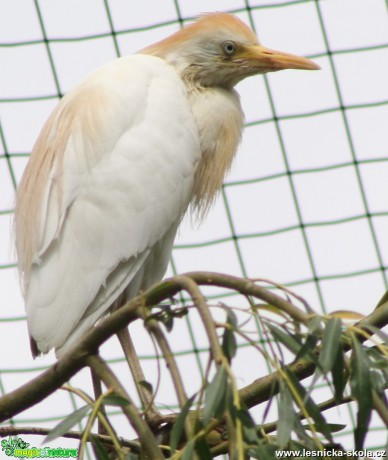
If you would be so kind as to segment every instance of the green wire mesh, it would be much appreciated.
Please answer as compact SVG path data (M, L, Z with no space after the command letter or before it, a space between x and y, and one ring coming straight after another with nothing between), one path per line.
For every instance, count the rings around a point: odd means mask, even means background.
M215 206L202 226L194 229L186 222L177 240L169 271L169 275L190 270L214 270L242 276L270 278L291 287L322 312L347 308L366 313L372 310L387 286L388 234L388 139L386 125L388 112L387 71L388 25L388 6L385 0L321 0L269 1L217 0L213 2L176 0L148 0L138 3L121 0L89 0L84 2L52 0L23 0L0 3L0 63L0 104L1 110L0 149L0 306L0 395L32 378L54 360L52 356L33 362L29 358L23 304L17 290L15 260L8 237L13 210L13 194L39 129L59 98L91 70L118 56L129 54L173 32L202 11L214 10L235 13L252 26L265 45L305 55L318 61L323 71L307 73L291 72L251 78L239 86L247 118L244 139L233 169ZM189 379L201 379L207 347L192 317L185 319L185 341L177 336L176 358ZM17 416L11 423L28 425L51 426L81 404L74 396L60 392L41 405ZM385 429L377 418L373 423L373 435L367 439L367 448L383 449ZM155 354L151 343L140 350L147 374L155 375ZM236 304L242 301L227 292L211 289L207 291L210 301ZM120 373L123 365L118 347L112 343L103 351ZM339 442L351 438L354 407L348 406L349 429L338 435ZM251 376L242 362L242 385L263 374L265 367ZM86 371L73 379L72 384L81 386L88 377ZM323 384L317 391L328 391Z

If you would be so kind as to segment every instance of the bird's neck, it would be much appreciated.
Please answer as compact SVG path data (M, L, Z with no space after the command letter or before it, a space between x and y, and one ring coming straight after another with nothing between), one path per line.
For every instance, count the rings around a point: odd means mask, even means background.
M196 172L194 187L194 197L192 203L194 209L199 216L204 215L211 205L220 189L229 170L241 138L244 118L238 94L233 90L228 90L220 88L208 88L188 87L188 96L198 128L202 153Z

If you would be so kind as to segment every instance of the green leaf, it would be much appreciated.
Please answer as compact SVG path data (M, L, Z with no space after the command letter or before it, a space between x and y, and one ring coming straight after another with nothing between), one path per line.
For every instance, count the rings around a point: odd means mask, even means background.
M305 389L298 380L293 372L291 372L289 368L285 367L284 366L284 370L289 378L290 382L297 391L305 406L307 412L314 421L317 429L321 433L331 442L333 442L332 436L330 431L327 426L326 421L319 408L315 403L312 398L308 395Z
M320 327L322 320L320 316L316 315L317 316L314 316L308 321L307 326L310 333L314 335L318 335L320 328Z
M267 444L260 444L256 446L248 449L247 452L250 458L261 460L265 459L266 460L277 460L278 458L275 453L276 450L279 450L278 446Z
M233 331L225 327L224 331L222 343L222 349L229 363L230 363L233 358L236 354L237 346L235 335Z
M374 369L370 369L371 376L371 380L373 387L373 388L377 393L379 395L383 396L387 387L386 382L382 373Z
M388 357L383 355L381 351L376 347L372 347L365 349L365 351L368 355L371 363L375 369L384 370L388 369ZM388 340L387 343L388 345Z
M298 354L302 347L300 341L295 338L295 336L290 335L287 331L287 333L282 330L276 326L273 325L269 323L267 323L267 325L270 330L272 335L273 335L274 339L284 344L290 351L296 355Z
M205 393L205 400L203 416L205 425L210 422L211 418L217 416L224 411L224 406L227 389L227 375L225 370L223 366L219 366L219 367L212 381L207 387Z
M303 443L303 447L312 450L317 450L317 446L315 440L309 435L307 431L298 418L296 418L295 421L295 425L294 430L297 435L299 440ZM295 445L295 442L291 440L291 446Z
M223 336L222 347L224 354L230 363L236 353L237 345L235 336L234 331L237 326L237 318L234 312L229 308L225 306L224 308L226 312L227 316L226 322L231 328L225 328Z
M141 380L140 382L139 380L139 385L146 389L148 393L153 394L153 387L151 383L145 380Z
M239 410L234 405L232 410L230 412L233 420L238 420L242 423L243 435L245 442L251 445L257 445L260 441L257 432L257 428L252 417L249 412L247 408L243 405Z
M89 438L92 443L95 456L97 460L110 460L110 458L104 446L98 438L98 437L90 433Z
M341 424L332 424L328 423L327 426L330 430L332 434L333 433L341 431L347 427L347 425ZM308 430L311 430L311 425L305 424L303 424L304 428ZM320 432L320 431L316 425L313 425L316 431Z
M128 405L129 403L129 401L124 397L119 395L113 394L103 398L103 404L106 405L123 407Z
M75 425L81 421L91 410L91 405L87 404L73 412L53 428L45 438L42 443L43 444L52 441L66 433Z
M321 354L320 352L319 362L324 373L328 372L333 368L337 354L340 345L341 335L341 319L332 317L327 323L324 332L322 341Z
M280 449L284 448L288 443L290 439L295 423L296 414L294 409L291 395L285 383L281 379L280 384L280 391L278 407L278 413L277 436L277 441L279 445Z
M181 439L184 427L185 421L193 402L196 396L194 395L188 399L183 407L181 411L176 419L170 434L170 440L171 454L174 454L179 443Z
M337 351L331 371L334 388L334 396L336 401L338 402L342 401L343 397L343 392L344 392L347 380L345 377L344 354L343 350L339 347Z
M237 319L236 315L233 310L227 307L226 306L227 319L227 323L234 327L235 329L237 326Z
M190 440L186 445L184 449L183 456L182 454L181 460L192 460L193 458L195 443L195 441L194 440Z
M354 432L355 442L355 446L357 450L362 450L365 438L368 428L371 416L372 406L372 388L371 375L369 370L371 364L367 354L358 340L353 334L352 337L352 341L353 349L350 362L351 372L351 386L352 396L356 399L358 404L357 421L357 425Z
M317 344L319 340L320 339L316 336L312 334L308 335L303 345L297 354L295 359L298 360L302 358L307 355L316 365L319 365L317 359L313 353L312 353Z
M208 444L204 438L199 438L195 444L195 450L198 455L199 460L212 460L213 456L211 454L210 449Z
M307 325L308 327L309 333L306 339L301 348L297 354L295 359L297 360L302 358L307 355L311 359L314 364L319 365L318 361L313 351L317 344L320 339L320 329L321 319L319 316L315 316L310 319Z

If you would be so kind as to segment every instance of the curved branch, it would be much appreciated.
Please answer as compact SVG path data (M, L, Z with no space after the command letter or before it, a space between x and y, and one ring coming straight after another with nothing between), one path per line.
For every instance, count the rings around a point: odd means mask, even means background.
M40 402L69 380L73 375L86 366L86 358L90 355L96 354L100 345L124 326L137 319L138 317L136 310L139 304L138 298L130 302L126 307L105 319L94 328L80 341L78 345L71 350L62 357L53 365L40 375L13 391L0 398L0 422L4 421Z
M100 345L125 326L139 318L137 309L145 306L149 307L173 296L183 288L182 283L171 278L156 285L101 321L89 331L81 341L47 370L29 382L0 398L0 423L38 403L51 394L85 366L87 357L96 354ZM297 321L306 323L311 316L274 293L255 284L250 280L215 273L201 272L192 272L182 276L192 279L197 285L213 285L236 290L242 294L256 297L276 306ZM241 390L241 397L245 404L251 407L268 399L271 393L272 386L277 384L278 376L276 372L255 381ZM382 304L368 316L358 323L359 327L371 326L382 328L388 324L388 302ZM291 365L296 375L301 379L308 377L314 372L314 366L310 361L301 360ZM365 337L360 336L360 341L364 341Z
M124 405L122 409L129 422L139 436L144 451L148 454L150 459L161 460L165 458L161 451L155 438L150 428L144 419L140 415L136 407L118 379L105 362L98 354L93 356L89 356L86 361L87 363L104 383L107 388L113 388L115 392L127 400L128 404Z
M210 272L192 272L181 275L190 278L195 281L198 285L209 285L227 288L237 291L244 295L255 297L277 307L296 321L305 324L311 319L311 314L307 314L303 311L288 301L271 291L254 283L251 279L234 277L234 276Z
M278 384L281 377L277 370L267 375L256 380L240 390L240 397L249 408L261 403L267 401L270 396L278 393ZM370 334L370 330L366 326L372 326L381 329L388 324L388 303L377 308L370 314L357 323L357 326ZM307 358L303 358L293 363L288 365L290 369L300 381L310 376L315 372L315 366L313 362ZM357 335L361 343L365 342L367 337L359 333ZM319 357L320 349L316 348L313 352L316 357ZM344 351L348 351L351 346L344 344Z

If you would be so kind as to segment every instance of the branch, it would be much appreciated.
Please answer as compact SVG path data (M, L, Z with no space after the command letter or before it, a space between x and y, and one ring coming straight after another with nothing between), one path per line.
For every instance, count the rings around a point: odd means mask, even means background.
M155 438L147 423L141 417L136 407L123 387L118 379L100 356L96 355L87 357L87 363L104 383L107 388L113 388L116 393L126 399L129 403L121 407L129 422L139 436L142 447L147 454L149 455L150 459L161 460L165 458L157 443Z
M263 402L267 401L269 397L277 394L279 390L279 380L282 378L277 370L267 375L256 380L240 390L240 396L249 409L250 408ZM357 326L370 334L370 330L366 326L372 326L381 329L388 324L388 303L378 307L370 314L357 323ZM313 362L307 358L303 358L289 365L288 366L298 379L302 380L312 375L315 371L315 366ZM361 343L367 341L367 336L360 333L356 334ZM316 348L313 352L316 357L319 357L320 349ZM344 343L343 347L344 351L350 350L350 346Z
M198 311L201 318L208 337L213 358L215 361L217 366L221 363L223 355L221 348L219 344L214 323L205 299L196 282L195 282L189 274L186 276L184 275L175 277L173 281L178 284L189 293Z
M138 318L136 311L139 305L139 298L135 298L126 307L116 312L97 325L80 341L78 345L63 356L53 365L40 375L13 391L0 398L0 423L12 417L38 403L51 394L69 380L73 375L86 366L86 360L87 356L97 353L99 346L124 326Z
M199 285L209 285L222 287L237 291L246 296L252 296L264 301L269 304L277 307L297 322L305 324L311 319L311 315L304 312L283 298L263 287L256 284L250 279L244 278L240 278L228 275L210 272L193 272L182 275L182 276L190 278Z
M175 295L183 288L181 280L173 278L164 281L156 285L138 297L133 299L121 308L108 316L89 331L79 343L42 374L22 386L0 398L0 422L7 420L41 401L65 383L75 374L85 366L87 357L96 354L100 345L124 327L139 318L137 310L142 307L151 307ZM213 285L235 290L244 295L253 296L275 306L287 314L296 321L306 323L312 317L274 293L257 285L250 280L215 273L201 272L183 274L184 278L193 280L197 285ZM271 395L272 385L276 385L279 376L275 372L254 382L241 390L241 397L245 404L251 407L264 401ZM388 302L382 304L358 324L361 328L367 325L381 328L388 324ZM301 360L291 365L295 373L301 380L309 376L314 372L314 366L310 361ZM366 339L360 335L360 342Z
M321 403L316 405L321 412L343 404L347 404L354 400L351 396L347 396L340 401L336 401L334 397ZM223 441L216 445L211 448L211 453L213 458L220 455L228 453L228 441ZM260 436L261 431L267 434L276 431L279 422L274 422L263 425L259 426L257 431ZM300 420L305 419L305 416L301 412L297 414Z

